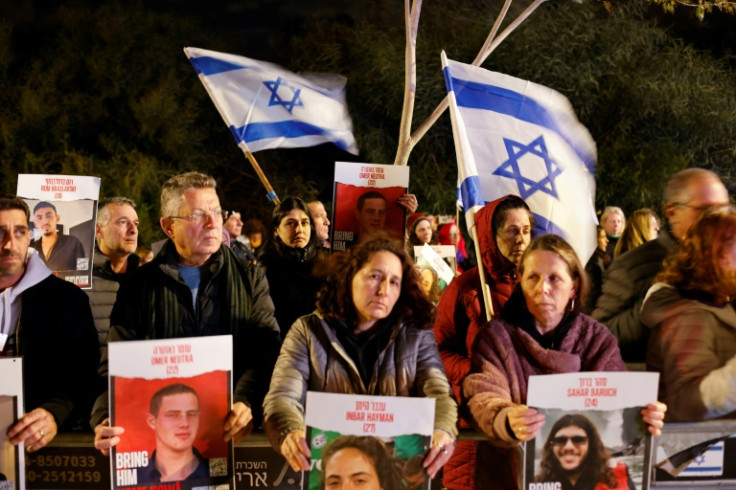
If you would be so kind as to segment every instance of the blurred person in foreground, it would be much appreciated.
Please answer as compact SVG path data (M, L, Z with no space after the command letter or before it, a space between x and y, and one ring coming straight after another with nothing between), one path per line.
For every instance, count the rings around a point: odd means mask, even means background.
M615 339L606 326L579 312L586 296L587 278L581 263L570 245L557 235L544 235L534 239L526 250L519 265L520 282L498 318L478 334L473 351L473 372L463 381L463 392L474 425L488 437L490 442L479 443L476 486L485 490L517 488L521 469L516 450L522 443L536 437L545 422L545 416L526 406L528 380L530 375L600 371L622 371L626 370ZM655 401L642 409L642 416L652 435L660 435L666 406Z
M719 209L706 212L690 229L677 254L669 258L646 297L641 314L642 323L652 329L647 356L647 369L660 372L660 398L669 405L668 418L677 421L693 421L723 417L736 418L736 313L733 302L736 297L736 208L727 206Z
M658 272L662 270L662 263L666 256L677 251L688 230L696 219L708 209L729 204L728 192L719 177L711 171L698 168L691 168L682 171L671 177L665 188L663 212L669 224L668 229L661 229L657 238L644 244L617 258L607 269L602 288L602 292L591 315L610 329L618 340L624 362L644 363L645 359L649 332L640 322L639 313L646 293Z
M381 237L375 237L342 253L334 254L326 264L325 282L318 296L317 311L296 321L287 334L272 377L271 386L264 402L264 426L274 448L283 455L295 471L308 471L310 451L305 440L304 408L307 390L339 393L396 396L426 396L436 399L435 424L432 447L422 463L432 479L452 453L456 436L457 407L446 379L431 327L434 309L421 290L417 272L401 243Z

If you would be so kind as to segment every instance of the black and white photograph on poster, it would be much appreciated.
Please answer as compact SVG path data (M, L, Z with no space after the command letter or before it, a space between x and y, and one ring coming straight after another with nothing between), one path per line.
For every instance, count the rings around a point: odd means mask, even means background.
M25 464L23 448L13 444L7 434L8 429L20 418L23 412L22 379L22 358L0 358L0 401L0 490L18 490L25 489Z
M232 335L156 340L113 342L109 343L110 424L124 429L119 442L111 451L111 489L158 490L164 488L191 490L206 488L233 490L233 440L225 440L224 423L232 406Z
M434 424L435 400L431 398L353 395L317 392L307 392L305 419L307 427L307 439L311 453L307 490L320 490L338 488L371 488L389 490L410 490L429 489L430 481L422 464L430 447ZM358 479L363 486L350 487Z
M100 179L96 177L81 176L30 174L19 174L18 179L17 194L28 204L30 213L31 244L29 248L39 255L47 267L56 275L85 289L90 288L95 238L95 224L100 185Z
M651 454L651 438L640 412L642 407L656 400L658 385L658 373L581 372L530 377L527 404L545 415L545 422L537 437L527 443L524 452L524 490L605 490L609 489L644 490L649 488L652 459Z

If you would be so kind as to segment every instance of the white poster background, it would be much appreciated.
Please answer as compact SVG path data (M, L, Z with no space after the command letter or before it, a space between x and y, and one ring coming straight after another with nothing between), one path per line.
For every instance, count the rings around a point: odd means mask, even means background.
M7 431L12 424L23 415L23 395L22 358L0 358L0 402L0 470L7 478L6 482L11 484L10 488L16 490L25 489L25 464L23 443L16 447L7 436Z

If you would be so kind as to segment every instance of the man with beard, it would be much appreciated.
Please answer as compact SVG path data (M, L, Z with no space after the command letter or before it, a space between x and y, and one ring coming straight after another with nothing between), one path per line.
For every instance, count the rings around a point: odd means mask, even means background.
M614 467L609 466L610 454L603 444L596 428L588 418L580 414L567 414L557 420L550 431L543 449L540 471L535 478L536 483L558 483L560 490L596 490L623 489L636 490L626 467L621 461Z
M0 357L18 356L23 358L24 401L26 412L7 432L13 444L23 443L27 452L35 452L48 444L58 432L78 427L81 421L87 418L94 394L95 367L99 358L99 348L87 296L76 286L54 276L37 253L28 254L30 242L29 209L23 200L14 196L0 196Z
M80 269L87 271L87 267L78 267L78 259L85 257L84 248L77 238L71 235L58 234L57 225L60 219L55 206L48 202L42 201L37 203L33 210L34 226L42 232L41 238L35 241L32 246L38 253L46 265L53 271L72 271Z

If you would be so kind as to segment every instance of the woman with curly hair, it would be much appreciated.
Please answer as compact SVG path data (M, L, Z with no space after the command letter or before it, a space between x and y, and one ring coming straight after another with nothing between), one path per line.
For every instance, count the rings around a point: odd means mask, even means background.
M305 439L304 409L307 390L337 393L396 396L426 396L436 399L435 426L432 448L424 459L424 467L432 479L453 452L456 435L457 406L451 395L432 329L434 308L421 289L416 269L401 243L377 236L344 252L335 254L325 263L324 283L318 295L316 312L298 319L287 334L274 370L269 391L264 402L265 419L264 426L274 448L284 456L295 471L308 470L310 452Z
M540 471L535 477L535 482L559 482L561 486L560 490L589 489L593 490L624 489L636 489L625 465L621 462L615 467L609 467L610 452L605 448L596 428L588 418L580 414L566 414L556 421L551 430L544 445L540 467Z
M394 458L386 446L380 439L370 436L345 435L338 438L329 443L323 452L321 465L323 474L323 490L342 490L348 488L352 488L364 490L402 490L401 475L399 468Z
M659 218L655 212L648 208L644 208L634 211L630 216L622 233L615 246L613 254L614 259L622 254L647 242L657 238L660 226L660 222Z
M732 303L736 298L736 207L726 206L704 213L691 227L677 253L666 260L664 269L657 277L644 302L640 317L643 324L654 329L649 342L647 357L648 369L660 372L660 398L670 406L668 414L674 421L695 421L725 416L736 417L736 392L732 389L736 381L736 312Z

